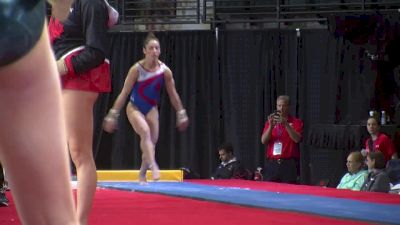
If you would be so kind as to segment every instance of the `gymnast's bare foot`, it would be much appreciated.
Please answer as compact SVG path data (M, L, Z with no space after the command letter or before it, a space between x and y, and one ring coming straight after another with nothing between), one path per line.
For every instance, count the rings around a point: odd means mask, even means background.
M139 183L140 185L144 185L148 184L146 177L147 169L148 169L147 166L143 166L140 168L139 175Z
M160 173L159 168L157 164L157 163L154 162L152 166L151 166L153 181L157 181L160 180Z

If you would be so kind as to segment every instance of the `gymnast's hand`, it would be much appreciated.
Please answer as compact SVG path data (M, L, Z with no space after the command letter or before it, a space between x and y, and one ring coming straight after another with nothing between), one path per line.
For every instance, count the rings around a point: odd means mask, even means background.
M62 59L60 59L56 61L57 66L57 70L58 70L60 76L62 76L68 73L68 70L64 60Z
M107 132L112 133L117 129L118 125L118 121L119 113L117 110L111 109L110 110L105 118L104 117L103 124L103 129Z
M183 131L187 128L189 124L189 120L185 109L183 109L178 111L177 110L176 116L177 120L176 125L179 131Z

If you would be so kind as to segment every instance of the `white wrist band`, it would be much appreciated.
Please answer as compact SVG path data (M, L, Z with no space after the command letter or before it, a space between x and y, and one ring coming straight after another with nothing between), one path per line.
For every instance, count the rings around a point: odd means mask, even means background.
M108 115L116 119L118 119L119 115L120 115L119 111L114 109L110 109Z
M183 109L176 112L177 121L181 121L187 119L187 116L186 111L187 110Z

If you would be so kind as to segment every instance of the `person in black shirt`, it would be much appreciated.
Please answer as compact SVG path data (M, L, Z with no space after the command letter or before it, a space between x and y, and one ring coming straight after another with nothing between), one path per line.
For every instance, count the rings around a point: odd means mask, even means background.
M57 63L58 70L62 85L62 93L67 134L67 141L71 158L76 168L78 181L77 202L77 208L78 218L81 225L88 224L88 219L97 184L96 166L94 161L92 144L93 140L93 107L100 93L111 92L111 86L110 63L107 58L110 38L107 32L109 28L114 23L110 23L112 16L109 4L104 0L74 0L69 11L67 19L62 22L51 16L49 24L50 37Z
M248 174L247 172L242 165L238 159L234 156L233 147L231 143L225 143L218 147L219 158L221 162L216 169L216 170L211 179L232 179L230 178L239 179L247 179Z

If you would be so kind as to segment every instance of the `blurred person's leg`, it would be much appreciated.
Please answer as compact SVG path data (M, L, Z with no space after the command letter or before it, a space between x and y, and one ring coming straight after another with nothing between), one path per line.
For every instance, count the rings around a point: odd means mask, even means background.
M77 212L80 225L88 224L88 218L91 210L97 183L97 178L95 162L93 156L92 144L93 140L93 107L99 93L92 92L64 89L62 93L66 120L68 146L72 160L76 168L78 184L77 195Z
M296 160L294 159L289 159L287 160L283 160L280 168L279 175L281 182L286 183L296 184L297 182L297 169Z
M264 181L279 182L279 173L278 175L279 169L279 165L276 160L271 159L267 159L265 165L264 172L263 170L263 175Z
M2 121L0 132L0 159L8 175L8 180L12 188L11 192L22 224L76 224L76 217L70 183L70 178L65 135L65 127L63 119L61 100L61 89L54 57L50 47L47 31L45 27L38 42L27 54L18 60L6 66L0 68L0 102L2 106L0 110L0 117Z

